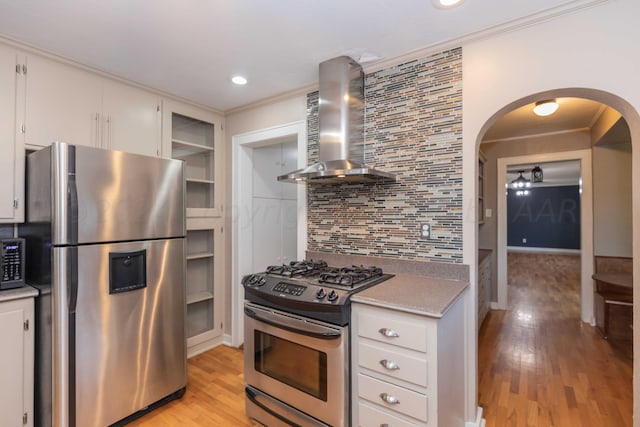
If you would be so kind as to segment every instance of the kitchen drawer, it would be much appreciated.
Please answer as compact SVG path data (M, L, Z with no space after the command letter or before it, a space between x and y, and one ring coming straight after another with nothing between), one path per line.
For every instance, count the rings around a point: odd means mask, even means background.
M364 337L383 342L411 349L422 352L427 352L427 344L429 324L423 321L417 322L414 316L404 313L375 308L363 307L362 310L358 310L358 335Z
M417 425L404 420L382 410L362 402L360 402L358 406L358 427L416 427Z
M358 380L359 397L396 412L415 418L420 421L427 422L427 416L428 398L424 394L418 393L359 373ZM382 397L385 394L398 400L395 404L385 402Z
M412 351L396 347L384 346L381 344L376 345L372 343L359 340L358 347L358 362L360 366L383 374L415 384L422 387L427 387L427 361L423 353L416 353ZM383 367L383 361L386 361L386 366L395 365L396 369L391 369Z

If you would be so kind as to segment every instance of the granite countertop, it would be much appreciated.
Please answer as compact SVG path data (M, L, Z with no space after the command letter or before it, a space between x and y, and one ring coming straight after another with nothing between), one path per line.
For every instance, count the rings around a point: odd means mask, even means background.
M382 268L385 273L395 274L393 278L354 294L351 299L353 301L420 315L438 318L442 317L455 300L462 294L469 285L469 267L463 264L428 261L408 260L393 258L307 251L307 259L321 259L327 261L329 265L374 265Z
M430 317L441 318L452 304L469 286L468 282L441 278L399 274L394 277L377 285L357 293L352 297L352 301Z
M15 300L25 298L36 297L38 294L38 290L30 286L26 285L19 288L9 289L0 291L0 302Z

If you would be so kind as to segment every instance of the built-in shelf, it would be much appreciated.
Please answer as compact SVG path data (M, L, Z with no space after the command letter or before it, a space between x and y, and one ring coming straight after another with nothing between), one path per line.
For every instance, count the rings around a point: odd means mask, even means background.
M222 285L220 278L223 260L221 235L223 218L221 216L220 195L216 189L223 177L219 168L221 164L221 123L219 117L181 104L168 103L163 109L166 114L162 132L168 136L163 141L163 151L172 157L184 161L186 222L187 231L185 260L186 264L186 311L187 353L189 357L211 348L222 342L222 299L217 297Z
M214 257L214 253L212 252L206 252L202 253L197 253L189 255L186 256L186 259L189 260L193 260L207 258L212 258Z
M192 182L190 183L210 184L212 184L216 183L212 180L200 179L186 178L186 182L188 183Z
M174 139L172 142L172 154L174 158L178 158L206 152L213 152L215 148L197 143L193 143L186 141Z
M187 304L192 304L205 301L213 300L214 296L212 292L204 291L200 292L198 292L193 294L187 295Z

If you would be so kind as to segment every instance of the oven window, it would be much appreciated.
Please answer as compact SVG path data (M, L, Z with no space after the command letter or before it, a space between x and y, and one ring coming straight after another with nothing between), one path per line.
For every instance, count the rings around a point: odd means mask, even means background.
M255 349L254 366L255 370L271 377L296 389L327 402L327 354L323 352L259 331L255 331Z

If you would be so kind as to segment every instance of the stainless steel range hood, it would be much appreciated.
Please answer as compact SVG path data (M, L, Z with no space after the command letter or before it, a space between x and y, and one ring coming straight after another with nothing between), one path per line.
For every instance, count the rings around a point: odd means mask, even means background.
M395 182L395 175L375 169L364 162L364 74L361 65L345 55L321 63L319 67L319 162L312 165L278 177L279 181L299 183L322 184L365 182Z

